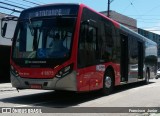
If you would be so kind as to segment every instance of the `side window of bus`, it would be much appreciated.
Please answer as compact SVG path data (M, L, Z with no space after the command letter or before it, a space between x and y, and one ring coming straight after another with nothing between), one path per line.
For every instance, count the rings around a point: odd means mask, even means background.
M113 37L113 31L112 26L108 24L104 24L101 31L101 39L103 39L99 42L101 46L100 45L101 55L101 60L106 61L104 62L112 60L113 57L114 59L114 52L116 51L113 51L114 44Z
M130 38L129 39L129 46L130 44L129 49L129 60L131 64L138 64L138 42L136 38L132 37Z
M82 24L81 27L80 34L78 55L78 67L81 68L87 66L95 65L96 61L96 57L97 43L97 28L94 27L90 25L84 24Z

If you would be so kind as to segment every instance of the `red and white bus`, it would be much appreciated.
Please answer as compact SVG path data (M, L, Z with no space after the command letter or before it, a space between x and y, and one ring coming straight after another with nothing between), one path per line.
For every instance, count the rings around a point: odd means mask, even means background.
M51 4L49 5L39 6L22 11L17 24L13 38L13 41L10 60L11 68L10 73L12 86L18 89L34 89L59 90L63 90L80 92L84 92L96 90L100 90L105 94L109 94L113 90L114 86L142 81L148 82L154 70L156 70L157 62L157 44L154 42L134 32L115 21L101 14L82 4ZM7 17L2 19L2 35L5 37L7 25L6 21L15 20L15 18Z

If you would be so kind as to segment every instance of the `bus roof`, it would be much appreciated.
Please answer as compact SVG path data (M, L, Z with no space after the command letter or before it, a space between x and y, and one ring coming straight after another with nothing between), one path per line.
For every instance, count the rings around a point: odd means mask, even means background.
M95 12L101 16L105 18L113 23L115 27L120 28L120 24L114 20L108 17L103 14L98 12L87 6L83 4L80 4L81 7L85 7L89 9L94 12Z
M157 43L151 40L136 32L121 24L120 25L120 29L124 31L124 32L128 32L127 33L132 35L143 40L144 41L148 42L152 44L155 44L156 46Z
M76 3L53 3L49 4L46 4L33 7L23 10L22 12L28 10L39 8L44 7L56 6L61 5L74 5L78 6L80 4Z

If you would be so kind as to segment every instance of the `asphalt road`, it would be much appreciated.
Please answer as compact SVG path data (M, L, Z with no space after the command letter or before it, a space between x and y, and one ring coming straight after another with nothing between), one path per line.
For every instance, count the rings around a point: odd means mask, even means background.
M110 95L106 96L102 96L99 92L79 93L66 92L58 93L53 91L47 90L28 90L30 89L24 90L20 90L18 93L15 88L12 88L10 84L1 84L0 87L0 107L19 107L17 108L26 107L37 107L54 108L58 109L63 108L63 109L73 107L77 108L82 107L81 111L84 107L86 110L91 110L92 114L94 112L96 113L99 107L108 108L116 107L120 108L127 107L156 107L160 107L160 79L156 80L157 79L151 79L149 84L145 85L141 83L126 85L118 87L115 88L114 92ZM142 114L147 115L151 114L155 116L159 114L154 112L155 113L138 113L138 116ZM118 115L124 115L125 114L119 114L121 111L121 109L117 109L118 113L115 114ZM131 115L136 115L133 113L128 113ZM87 109L88 108L89 108L92 107L92 109ZM125 115L128 115L126 111ZM103 109L106 110L108 109Z

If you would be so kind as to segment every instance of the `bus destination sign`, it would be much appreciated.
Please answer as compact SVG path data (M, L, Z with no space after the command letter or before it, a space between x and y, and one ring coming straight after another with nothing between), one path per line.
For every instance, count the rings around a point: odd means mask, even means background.
M34 12L29 13L29 17L37 17L50 16L55 16L66 15L70 15L70 9L51 9L49 10L42 10Z
M54 6L50 6L46 7L48 6L43 7L33 8L26 10L24 10L21 14L20 19L25 19L37 17L51 16L55 16L68 15L77 15L78 10L78 6L76 5L60 6L52 5Z

